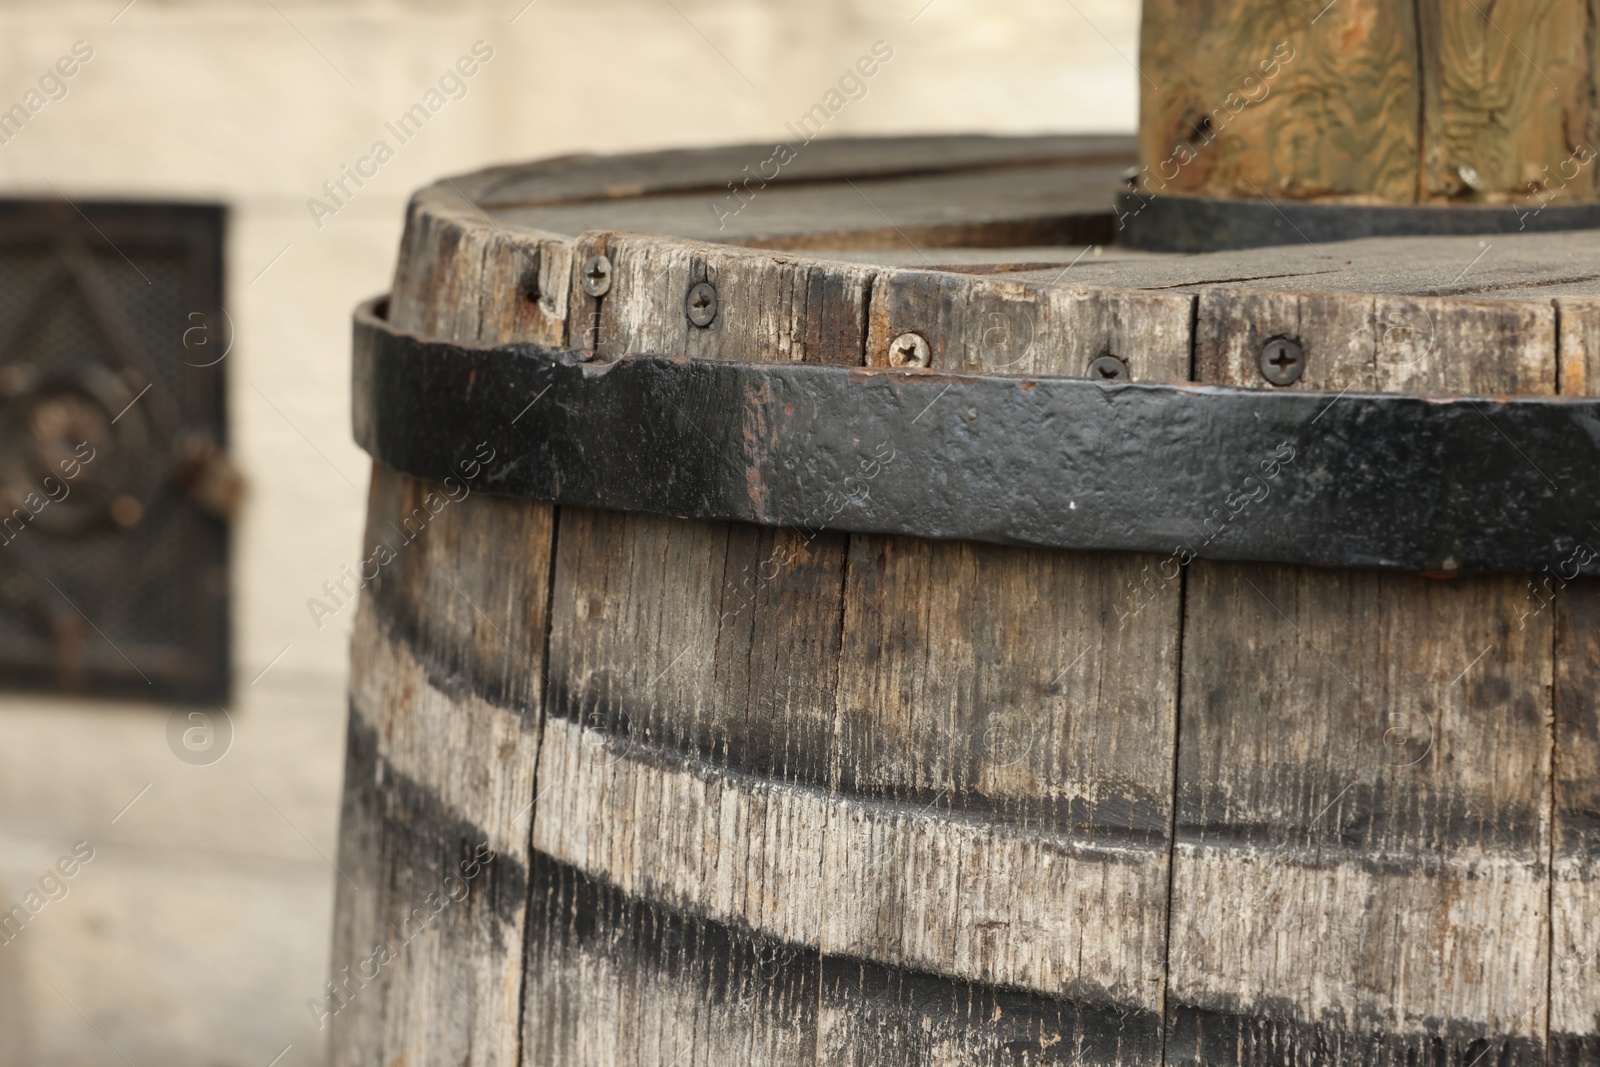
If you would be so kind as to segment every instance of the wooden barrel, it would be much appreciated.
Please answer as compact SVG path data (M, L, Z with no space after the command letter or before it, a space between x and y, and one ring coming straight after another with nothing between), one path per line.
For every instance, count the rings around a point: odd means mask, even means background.
M311 1005L340 1065L1107 1064L1600 1064L1600 596L1557 555L1543 573L1432 577L1397 568L1301 566L1127 551L1087 551L686 518L495 495L541 457L515 445L547 400L533 392L495 401L453 478L419 478L375 462L354 653L333 982ZM1591 234L1384 239L1183 256L1108 248L1117 180L1137 159L1132 138L926 139L815 142L771 174L771 146L546 161L441 181L413 199L386 320L408 336L480 347L530 341L577 350L595 374L631 353L820 367L926 366L937 373L1224 385L1276 393L1572 396L1600 393L1600 245ZM1197 527L1220 513L1246 536L1253 512L1232 508L1270 457L1238 453L1235 482L1192 504ZM906 422L955 434L979 417L955 392ZM1485 407L1481 439L1504 451L1508 482L1538 478ZM1107 437L1098 448L1132 482L1161 479ZM1277 386L1269 356L1293 341L1298 378ZM884 491L898 475L892 462L863 491ZM432 433L423 406L401 436Z

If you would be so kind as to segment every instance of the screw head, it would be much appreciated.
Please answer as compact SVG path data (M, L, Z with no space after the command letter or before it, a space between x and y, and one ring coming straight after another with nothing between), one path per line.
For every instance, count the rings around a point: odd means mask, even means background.
M1292 385L1300 379L1304 371L1306 360L1302 346L1297 340L1286 337L1276 337L1269 340L1262 348L1259 359L1259 367L1264 378L1272 385L1282 387Z
M890 365L897 367L928 367L931 360L931 351L927 341L920 333L908 332L899 336L890 344L888 352Z
M582 283L584 290L589 296L598 298L609 292L612 283L613 265L606 255L597 255L589 258L583 266Z
M1089 366L1089 377L1094 380L1107 381L1127 381L1130 377L1129 370L1124 360L1113 355L1105 354L1093 360Z
M717 316L719 304L717 291L711 283L702 281L689 288L685 303L686 314L690 322L697 327L704 328L709 326Z

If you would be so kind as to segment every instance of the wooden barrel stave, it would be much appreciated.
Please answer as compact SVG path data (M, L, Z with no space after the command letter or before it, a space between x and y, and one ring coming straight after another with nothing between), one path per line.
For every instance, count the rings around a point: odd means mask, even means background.
M1561 582L1557 564L1557 579L1546 589L1543 575L1536 588L1531 580L1523 590L1537 595L1519 605L1519 625L1531 625L1524 615L1551 615L1554 632L1551 866L1551 970L1549 1016L1549 1063L1563 1067L1600 1063L1600 891L1600 732L1600 601L1594 581ZM1559 392L1569 395L1600 395L1600 300L1584 297L1557 298Z
M341 883L357 906L341 909L335 930L333 1024L343 1047L384 1053L383 1062L410 1052L421 1034L436 1048L478 1049L474 1062L512 1062L528 885L527 838L539 735L549 542L553 508L473 494L434 513L445 487L377 470L371 495L366 545L391 547L397 554L367 587L358 615L352 651L352 689L340 860ZM479 565L506 544L519 544L517 560Z
M333 1026L332 1054L385 1063L446 1049L469 1064L515 1064L530 860L527 845L541 713L554 509L407 478L375 464L361 568L365 582L352 649L352 686L340 850L341 901L334 929L334 989L313 1013ZM571 246L559 240L513 238L462 204L455 210L413 211L396 274L390 313L397 324L464 341L562 340ZM541 270L562 272L562 285L530 301L528 280ZM515 562L498 558L507 545L518 545ZM474 868L486 849L493 859Z
M551 716L754 775L824 789L829 781L828 739L833 729L829 680L835 675L840 622L837 600L847 538L821 533L809 544L794 533L733 524L691 525L653 516L619 514L566 508L558 557L550 687ZM745 580L778 550L795 561L759 588Z
M1176 1028L1194 1030L1192 1062L1205 1062L1206 1043L1253 1042L1298 1050L1291 1062L1315 1062L1320 1047L1342 1048L1338 1062L1401 1063L1425 1054L1463 1063L1486 1051L1498 1062L1541 1063L1548 912L1548 627L1520 634L1506 626L1517 579L1465 579L1454 582L1196 562L1188 583L1184 735L1173 902L1170 991ZM1310 1019L1293 1025L1261 1026L1271 1001L1290 993ZM1242 883L1229 857L1256 857ZM1462 683L1471 694L1452 690L1451 682L1489 648ZM1422 1031L1428 1040L1397 1041L1406 1030ZM1488 1049L1484 1033L1512 1035Z
M1295 1062L1315 1062L1322 1048L1337 1050L1334 1060L1396 1065L1426 1054L1461 1063L1481 1054L1509 1064L1542 1061L1545 1007L1537 976L1547 975L1550 637L1548 621L1518 631L1515 610L1524 578L1478 577L1443 583L1419 577L1195 562L1187 585L1183 737L1173 901L1171 972L1176 1062L1204 1062L1209 1044L1283 1050ZM1452 307L1432 337L1440 352L1493 352L1495 360L1411 360L1416 353L1383 351L1382 325L1397 313L1373 303L1337 297L1202 294L1196 345L1197 378L1239 386L1260 383L1255 354L1276 333L1344 342L1307 347L1314 388L1490 394L1554 392L1554 309L1521 305ZM1216 867L1217 843L1224 851L1272 850L1277 866L1234 888ZM1263 1027L1256 1006L1289 994L1308 1020ZM1395 1040L1408 1029L1423 1029L1428 1042ZM1490 1048L1484 1033L1509 1035Z
M774 551L742 551L733 538L720 555L721 529L599 512L580 517L577 545L606 544L606 557L574 571L574 586L555 602L583 605L585 589L619 589L622 595L586 609L590 622L621 630L623 643L590 634L572 643L632 677L620 687L612 678L612 702L627 701L629 723L661 723L662 742L670 747L683 731L694 735L688 746L713 752L715 762L743 772L716 722L720 716L764 716L745 694L767 685L786 734L796 718L822 713L829 718L798 728L822 762L800 773L814 788L794 802L793 827L763 848L751 843L747 851L780 857L775 866L740 864L737 855L718 859L762 895L807 902L810 914L771 916L713 909L695 890L712 875L706 869L644 896L691 901L704 910L785 937L813 937L822 923L820 951L930 969L946 966L943 946L959 938L939 899L885 919L851 904L897 894L895 873L919 855L952 856L963 843L945 840L938 818L920 819L922 832L899 842L897 824L844 811L816 786L926 806L967 807L973 790L960 769L932 752L933 767L904 767L901 776L859 766L873 748L852 752L849 745L901 726L849 710L820 684L834 675L827 654L840 646L831 632L869 606L857 596L842 603L843 539L805 544L806 560L786 564L783 584L766 583L747 617L770 634L744 636L740 580L772 563ZM603 249L613 262L616 277L597 318L601 355L664 349L709 358L732 356L860 362L864 353L865 294L875 272L785 262L752 263L748 254L608 235L602 244L580 238L579 261ZM599 787L552 790L552 795L591 797L671 796L652 812L632 810L625 819L638 826L666 825L689 809L721 814L732 804L737 824L761 825L761 803L736 787L700 805L655 783L623 785L609 778ZM737 277L745 306L729 302L718 323L755 321L766 334L697 329L684 323L680 295L699 278ZM824 634L816 658L768 665L769 679L719 678L725 660L760 662L760 650L781 639L777 629ZM653 846L693 868L697 841L718 836L714 816L690 825L681 846L670 828ZM559 856L556 845L538 836L546 825L616 825L621 814L599 819L546 802L535 825L536 844ZM1165 884L1164 861L1152 850L1140 909L1155 922ZM839 820L856 824L855 842L828 848L818 876L814 852ZM571 694L560 673L565 626L558 614L552 656L552 687ZM932 733L929 747L947 746L958 732L941 723L912 724L913 733ZM978 962L962 969L977 978L994 969L1016 982L1017 961ZM1159 946L1152 943L1140 982L1128 982L1144 994L1159 968ZM1020 874L1027 887L1042 889L1037 856ZM783 861L795 853L809 857L798 879ZM954 868L931 864L928 873L949 884ZM876 856L878 835L889 834L891 855ZM583 868L620 880L623 871L593 865ZM964 937L966 951L982 955L984 946ZM1061 557L1058 569L1093 566ZM704 554L681 554L707 538ZM560 750L547 733L545 754ZM999 857L1004 845L979 853Z
M1600 820L1600 676L1600 602L1591 583L1576 583L1557 592L1552 609L1555 617L1553 847L1551 874L1552 964L1550 994L1550 1064L1566 1067L1600 1062L1600 918Z
M378 884L440 860L405 842L460 816L487 838L538 793L532 847L503 835L530 888L527 917L442 936L428 962L388 967L382 993L340 1012L337 1049L460 1050L468 1033L473 1062L881 1062L1161 1062L1239 1062L1464 1062L1495 1048L1482 1062L1530 1062L1544 1043L1543 1007L1517 998L1551 986L1550 1044L1573 1063L1594 1061L1593 959L1577 955L1594 921L1594 842L1575 833L1592 814L1593 702L1575 665L1550 696L1554 613L1514 630L1522 579L1458 580L1447 595L1420 580L1199 564L1119 624L1115 593L1138 594L1147 560L798 533L567 509L541 527L490 513L543 507L475 496L449 508L419 548L459 525L451 555L395 569L412 605L443 605L430 571L448 574L505 634L527 613L550 611L549 695L479 689L485 630L464 617L424 639L374 587L357 645L430 646L422 669L372 651L358 655L356 713L372 740L352 745L352 782L385 760L387 782L347 812L344 850ZM903 323L938 338L934 366L1074 374L1104 351L1174 354L1138 377L1187 378L1192 322L1289 321L1299 333L1366 342L1316 354L1317 388L1549 391L1557 358L1552 305L1408 297L1435 315L1455 351L1486 335L1522 354L1505 367L1477 368L1433 356L1393 369L1374 356L1388 329L1382 302L1222 291L1065 294L1043 282L860 268L606 232L566 239L502 230L460 206L447 226L420 198L394 296L397 319L451 337L579 342L590 329L603 355L654 349L712 358L874 360ZM1306 648L1328 634L1363 653L1340 668L1415 719L1412 660L1441 666L1480 637L1521 642L1471 667L1482 698L1452 706L1450 756L1499 769L1454 795L1438 783L1384 791L1364 752L1390 753L1355 707L1308 715L1344 681ZM470 716L477 700L543 726L535 777L500 782L508 757L479 746L450 760L491 768L487 795L460 793L410 739ZM1457 957L1516 965L1498 977L1451 971L1434 984L1384 985L1386 964L1432 974L1441 950L1426 944L1375 949L1380 924L1329 890L1360 880L1393 927L1443 930L1472 913L1512 925L1489 950L1455 942ZM1243 894L1313 918L1328 906L1341 935L1293 944L1281 971L1249 969L1283 929L1227 906ZM1255 384L1247 343L1194 336L1198 378ZM407 788L450 798L444 810L410 825L378 815L398 779L389 766L416 771ZM708 331L684 323L682 293L702 277L717 279L724 317ZM573 272L601 247L617 264L613 291L595 307ZM515 546L532 559L514 605L482 565ZM1313 975L1353 990L1348 1021L1309 1011ZM568 323L552 336L553 282L526 283L565 262ZM1014 744L1015 709L1044 706L1051 733ZM374 494L414 501L429 487L378 469ZM1557 730L1556 870L1550 880L1550 716ZM1179 822L1167 949L1169 819ZM385 1045L353 1027L384 1004ZM1541 921L1575 948L1552 962ZM786 564L752 592L740 582L781 557ZM1587 584L1560 593L1563 612L1594 598ZM542 668L544 648L531 628L523 651ZM1113 641L1076 662L1077 638ZM1274 616L1246 577L1291 616ZM511 1029L522 1051L493 1047ZM385 690L378 676L416 679Z

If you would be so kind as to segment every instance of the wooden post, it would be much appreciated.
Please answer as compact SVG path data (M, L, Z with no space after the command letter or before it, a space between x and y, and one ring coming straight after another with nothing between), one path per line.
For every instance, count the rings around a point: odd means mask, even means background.
M1582 202L1597 199L1595 145L1600 144L1595 94L1596 6L1591 0L1287 0L1145 0L1141 45L1141 191L1169 195L1389 204Z

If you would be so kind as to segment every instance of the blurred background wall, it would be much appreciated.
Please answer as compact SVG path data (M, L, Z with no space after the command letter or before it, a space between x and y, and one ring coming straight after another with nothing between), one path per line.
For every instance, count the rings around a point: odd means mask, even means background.
M347 315L357 300L387 288L409 191L438 177L504 161L578 152L774 139L879 38L893 44L897 57L829 133L1128 131L1136 125L1138 0L532 0L132 0L5 0L0 9L0 102L18 101L75 41L88 41L94 56L0 153L0 197L202 199L228 205L227 308L237 334L227 365L233 455L251 489L235 531L233 567L236 677L231 750L209 767L181 763L167 745L168 708L0 694L0 912L19 902L80 841L94 856L0 955L0 1064L201 1067L301 1067L323 1061L322 1039L306 1006L326 976L343 745L345 664L352 608L316 625L305 602L358 557L369 462L349 441ZM468 87L334 216L315 221L306 204L478 40L495 53Z

